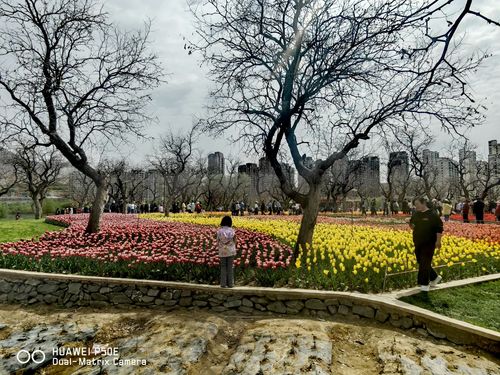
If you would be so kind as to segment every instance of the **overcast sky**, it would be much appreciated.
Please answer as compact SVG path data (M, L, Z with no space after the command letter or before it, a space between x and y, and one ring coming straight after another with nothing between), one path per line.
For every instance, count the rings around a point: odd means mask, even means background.
M103 0L105 8L116 23L122 28L138 28L147 18L153 21L152 45L160 57L165 70L169 73L168 82L154 92L151 110L158 119L158 123L148 128L148 134L153 137L160 135L170 127L177 129L188 128L196 117L203 116L208 89L210 83L203 68L199 67L199 56L188 55L183 48L184 42L183 37L189 37L193 31L192 19L187 9L187 0ZM488 107L486 122L481 126L471 130L469 134L470 138L477 146L478 153L485 157L487 153L487 140L496 138L500 140L500 28L496 28L477 18L470 16L459 31L467 33L464 43L464 48L475 50L487 50L495 55L487 60L475 77L470 77L476 99ZM198 147L205 153L218 150L238 156L239 147L230 144L223 139L211 139L205 136L201 139ZM500 0L474 0L474 9L500 21ZM152 142L137 143L134 155L138 158L145 158L151 151ZM446 137L440 135L434 149L438 150L443 147ZM244 161L256 157L241 155L240 159Z

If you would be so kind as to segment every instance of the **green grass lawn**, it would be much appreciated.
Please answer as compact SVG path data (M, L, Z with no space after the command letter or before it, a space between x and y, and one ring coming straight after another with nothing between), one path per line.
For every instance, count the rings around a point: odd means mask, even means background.
M500 331L500 280L466 286L433 291L429 293L421 293L407 297L400 298L402 301L430 310L437 313L487 328Z
M33 219L21 218L20 220L2 219L0 221L0 242L7 242L16 241L22 239L30 239L34 237L38 237L47 231L62 230L62 227L45 223L43 219L37 220Z

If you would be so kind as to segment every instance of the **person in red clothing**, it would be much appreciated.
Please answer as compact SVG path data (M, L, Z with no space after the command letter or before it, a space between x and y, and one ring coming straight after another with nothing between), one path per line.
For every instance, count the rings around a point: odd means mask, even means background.
M498 200L496 205L495 212L495 216L497 221L500 221L500 200Z

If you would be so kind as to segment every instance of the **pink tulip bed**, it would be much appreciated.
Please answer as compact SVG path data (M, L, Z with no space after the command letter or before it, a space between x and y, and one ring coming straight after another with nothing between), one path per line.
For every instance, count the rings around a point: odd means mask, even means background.
M219 275L219 261L215 239L217 228L206 226L174 222L162 222L139 218L135 215L103 214L100 233L87 235L84 230L88 219L87 213L76 215L60 215L48 217L46 221L53 224L65 226L65 230L45 233L37 240L25 240L7 243L0 243L0 267L4 268L51 272L117 277L123 277L196 282L217 282ZM275 240L268 235L237 228L238 252L234 262L238 279L244 284L273 285L287 274L292 252L288 246Z

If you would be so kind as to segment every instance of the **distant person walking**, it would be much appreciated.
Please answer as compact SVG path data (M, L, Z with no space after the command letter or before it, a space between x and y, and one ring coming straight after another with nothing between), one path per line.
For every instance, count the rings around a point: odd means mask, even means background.
M432 267L432 261L434 254L436 248L441 248L441 238L443 230L443 223L438 215L434 211L429 209L426 199L421 197L415 200L415 211L410 220L410 226L413 231L413 240L415 247L416 258L419 266L417 280L422 291L428 292L431 286L436 286L443 278L437 274Z
M476 219L476 223L480 224L484 224L484 211L485 205L481 198L479 196L474 203L472 208L473 214L474 214Z
M469 223L469 212L470 208L469 201L467 198L463 204L462 208L462 212L463 222L465 223Z
M370 207L371 215L373 216L377 215L376 202L376 200L374 199L372 199Z
M446 199L442 205L442 211L444 218L445 221L449 221L450 216L452 211L452 205L451 205L449 200Z
M500 223L500 200L498 200L496 204L495 213L496 221L499 221Z
M220 279L220 286L223 288L230 287L230 288L234 286L234 276L233 261L236 254L236 235L234 230L232 227L232 220L230 216L223 216L221 223L221 227L217 232L217 237L218 253L220 260L220 266L221 270Z

